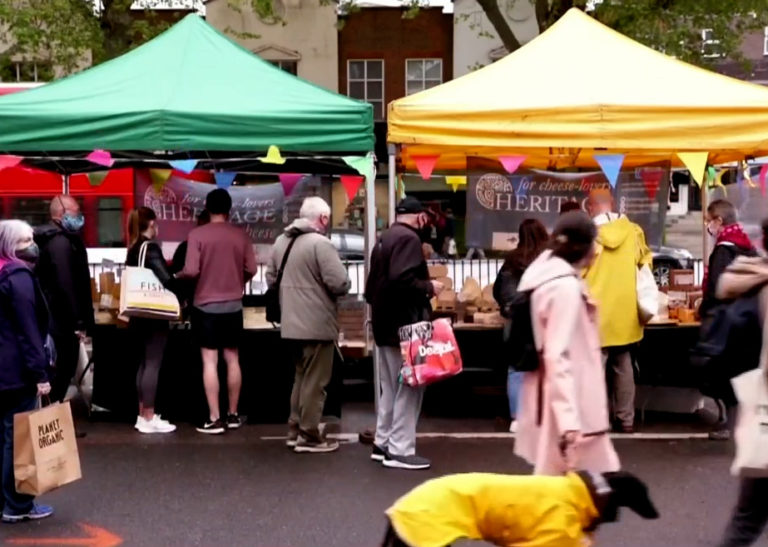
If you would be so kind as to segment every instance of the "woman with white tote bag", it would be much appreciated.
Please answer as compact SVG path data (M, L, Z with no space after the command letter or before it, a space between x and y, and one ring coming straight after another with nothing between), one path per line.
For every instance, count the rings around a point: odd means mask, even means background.
M758 296L763 335L760 363L754 363L755 369L733 379L733 383L739 402L739 413L735 435L737 450L732 472L741 477L738 501L719 547L738 547L751 545L759 539L768 523L768 436L761 432L760 422L766 422L765 412L768 408L768 324L765 320L768 309L768 259L755 257L739 257L722 275L717 286L717 298L727 300L745 296L759 290ZM764 248L768 245L768 218L762 224Z

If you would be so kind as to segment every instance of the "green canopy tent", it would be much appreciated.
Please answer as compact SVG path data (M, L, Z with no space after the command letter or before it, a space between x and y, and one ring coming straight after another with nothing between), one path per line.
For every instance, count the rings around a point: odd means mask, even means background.
M236 44L194 14L189 16L153 40L120 57L72 76L29 91L0 98L0 151L20 154L90 151L97 148L113 151L264 151L272 144L283 150L304 153L363 153L374 150L372 109L370 105L336 94L290 75Z

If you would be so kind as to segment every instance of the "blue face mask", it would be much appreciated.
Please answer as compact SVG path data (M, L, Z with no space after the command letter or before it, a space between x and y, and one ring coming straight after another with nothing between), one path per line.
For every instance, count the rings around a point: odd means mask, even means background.
M61 224L64 229L69 232L78 232L83 228L84 224L84 217L82 213L74 215L68 213L63 216L61 220Z

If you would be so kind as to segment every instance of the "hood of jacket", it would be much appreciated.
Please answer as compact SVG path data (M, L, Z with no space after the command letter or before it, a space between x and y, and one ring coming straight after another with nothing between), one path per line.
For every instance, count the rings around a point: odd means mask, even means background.
M59 223L52 221L47 224L35 228L34 235L35 240L41 247L57 235L64 235L69 237L70 233L63 229Z
M619 217L604 223L595 222L599 225L598 232L597 242L604 247L608 249L615 249L621 246L635 231L635 225L625 216L619 216Z
M301 218L297 218L289 225L284 229L284 233L290 238L292 238L305 233L320 233L307 219Z
M717 298L724 299L729 299L736 298L758 287L768 283L768 259L757 257L752 257L740 256L731 264L721 276L718 282L716 293Z
M526 269L521 279L517 288L518 291L529 291L534 290L543 284L548 282L556 278L571 275L579 277L577 270L571 264L560 258L552 255L551 250L546 250Z

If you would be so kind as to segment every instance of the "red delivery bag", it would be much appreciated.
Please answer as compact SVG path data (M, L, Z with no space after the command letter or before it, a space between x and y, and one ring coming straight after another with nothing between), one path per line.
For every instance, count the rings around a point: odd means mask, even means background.
M399 328L400 345L403 361L400 376L401 383L414 387L424 386L455 375L462 371L462 360L451 324L448 319L442 318L431 322L423 321Z

